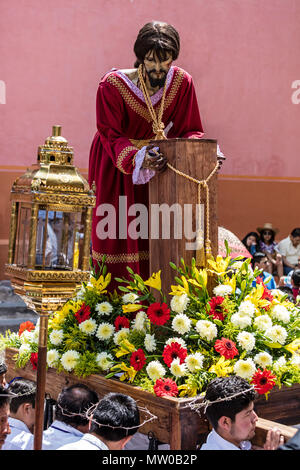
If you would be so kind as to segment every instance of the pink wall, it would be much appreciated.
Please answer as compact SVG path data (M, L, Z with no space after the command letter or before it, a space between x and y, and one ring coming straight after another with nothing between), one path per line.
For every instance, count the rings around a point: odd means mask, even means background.
M300 106L292 103L292 83L299 78L300 58L298 49L300 41L300 0L52 0L11 0L2 3L0 18L0 80L6 84L6 104L0 104L0 165L26 165L35 160L37 146L47 137L53 124L63 124L63 134L75 148L76 165L87 168L89 148L95 129L95 97L98 81L103 73L112 67L131 67L134 59L132 48L138 29L148 20L159 19L172 23L181 33L182 49L177 64L188 70L194 77L203 123L208 137L217 138L223 151L228 157L222 173L234 175L300 176L299 144L300 140L299 124Z

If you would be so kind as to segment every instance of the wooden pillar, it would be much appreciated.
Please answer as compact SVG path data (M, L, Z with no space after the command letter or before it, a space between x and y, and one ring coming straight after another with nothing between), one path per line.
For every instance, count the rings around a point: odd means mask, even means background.
M171 285L174 281L175 272L169 265L170 260L178 266L182 257L186 264L190 266L192 258L196 258L195 240L196 222L196 215L198 200L198 184L168 168L164 173L156 175L149 183L149 206L150 224L149 239L150 261L150 274L161 269L162 285L164 292L168 293ZM206 180L216 167L217 163L217 141L209 139L169 139L151 142L157 145L173 167L183 173L199 181ZM217 172L208 180L209 198L209 206L207 206L205 187L201 186L201 206L204 210L201 224L205 238L207 234L206 224L207 220L206 208L209 207L209 235L213 256L217 256L218 246L217 193ZM160 211L159 229L161 230L157 238L157 215ZM194 232L193 239L189 238L189 231ZM188 216L192 209L192 217Z

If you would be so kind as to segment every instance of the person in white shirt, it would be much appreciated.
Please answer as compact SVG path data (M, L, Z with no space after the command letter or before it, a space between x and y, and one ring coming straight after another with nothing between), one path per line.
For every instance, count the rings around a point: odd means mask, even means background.
M213 429L209 434L205 443L201 446L200 450L252 450L251 440L255 434L256 424L258 417L254 410L254 401L256 397L255 389L244 379L238 376L230 376L228 377L219 377L211 381L208 386L205 394L206 416L210 423ZM268 432L264 450L274 450L283 444L284 440L279 431L274 428Z
M17 378L10 383L7 389L8 393L11 395L10 410L10 416L8 420L11 431L2 448L4 450L31 450L33 447L33 433L35 418L35 416L36 383L30 380L22 378Z
M295 228L288 237L282 240L278 243L277 248L278 252L282 255L283 266L285 275L288 275L290 271L296 269L300 268L300 228Z
M9 425L8 418L9 420L10 406L10 396L6 389L2 386L0 386L0 450L2 449L5 442L11 431Z
M55 419L51 425L43 433L42 450L55 450L63 445L79 441L84 434L88 432L89 425L89 421L85 413L93 406L97 404L99 400L97 393L92 390L84 384L77 383L71 386L64 388L59 395L57 401L55 408Z
M101 399L93 413L90 422L89 432L85 434L79 441L62 446L57 450L123 450L126 445L137 431L139 426L140 420L139 411L135 400L126 395L118 393L109 393Z

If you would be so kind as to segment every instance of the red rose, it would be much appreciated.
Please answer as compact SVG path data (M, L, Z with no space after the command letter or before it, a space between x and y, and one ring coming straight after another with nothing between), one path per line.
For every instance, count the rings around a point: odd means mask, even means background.
M32 365L33 370L36 370L37 369L38 357L38 353L32 353L31 352L30 361Z
M31 331L35 329L35 325L30 321L26 321L22 323L21 322L19 329L19 333L18 331L19 337L25 331Z
M276 376L271 374L272 373L268 370L261 371L259 368L256 373L253 376L251 383L253 383L257 392L260 394L264 394L268 392L274 387L275 383Z
M147 310L147 314L151 322L157 325L164 325L170 318L170 310L167 305L168 304L162 303L157 302L150 305Z
M76 320L77 318L78 323L82 323L84 321L89 319L91 314L90 307L86 305L83 303L81 307L75 314Z
M219 296L215 296L217 297L214 297L208 302L210 306L210 308L209 315L213 316L214 319L218 319L222 321L224 320L224 311L227 311L221 308L221 306L224 301L224 297Z
M180 362L180 364L182 364L187 356L187 350L180 345L180 344L176 342L172 342L170 345L166 345L163 352L163 359L167 366L170 367L173 360L179 358Z
M114 324L117 332L121 328L129 328L130 326L130 322L128 318L119 315L115 320Z
M159 379L158 378L153 388L156 395L161 397L162 396L177 396L178 394L178 388L176 384L173 380L169 378L165 379Z
M228 339L223 337L221 340L217 340L215 343L214 347L217 352L218 352L227 359L231 359L235 357L235 356L239 354L235 343L232 341Z
M146 358L144 353L142 349L138 349L138 350L133 352L130 358L130 363L133 368L137 371L141 370L144 366L146 362Z

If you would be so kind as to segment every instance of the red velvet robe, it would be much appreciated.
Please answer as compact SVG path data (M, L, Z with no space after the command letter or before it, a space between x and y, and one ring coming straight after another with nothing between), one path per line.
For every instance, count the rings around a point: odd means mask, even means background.
M129 266L145 279L149 277L149 246L148 239L140 239L134 240L129 237L125 238L119 237L119 196L127 196L127 211L120 208L123 217L127 217L127 226L133 218L126 215L129 207L136 202L148 206L148 184L134 185L132 181L132 175L134 168L134 158L138 150L129 139L140 140L153 139L152 121L140 90L121 72L114 69L103 77L99 85L96 104L97 130L91 146L89 164L89 185L96 184L96 206L93 212L92 227L92 255L94 266L106 253L106 264L112 275L112 280L116 277L129 277L125 266ZM168 83L162 120L166 127L170 122L174 123L167 134L167 138L200 138L204 136L192 77L184 70L173 65L168 73ZM97 208L104 204L111 204L116 210L116 239L109 238L101 239L97 236L97 223L108 214L102 212L102 216L97 215ZM156 111L160 108L162 88L151 98ZM112 281L111 287L115 288L117 284Z

